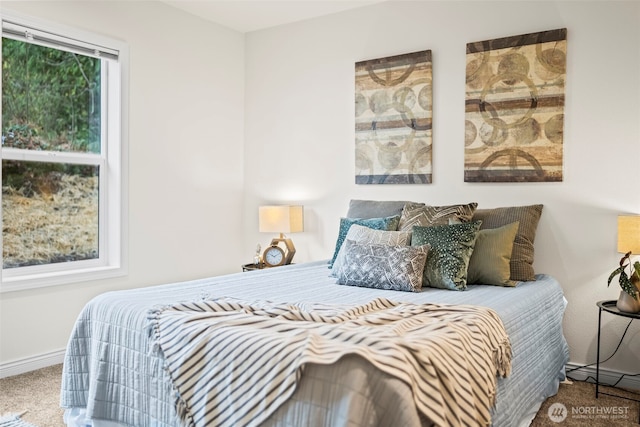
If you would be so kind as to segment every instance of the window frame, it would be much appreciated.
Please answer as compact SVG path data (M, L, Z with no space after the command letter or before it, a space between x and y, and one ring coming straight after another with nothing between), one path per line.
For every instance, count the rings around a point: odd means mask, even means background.
M101 153L83 153L25 150L0 147L0 160L51 161L59 163L92 164L100 166L99 187L99 257L95 259L0 269L0 293L118 277L128 274L128 196L127 191L128 185L128 137L128 46L123 42L96 34L22 15L3 9L0 13L0 23L5 24L23 26L45 35L54 35L54 41L72 41L82 48L94 46L107 52L106 56L100 55L103 61L103 82L108 82L101 98L103 119ZM3 30L3 37L18 39L13 34L6 35ZM69 50L58 46L47 45L62 50ZM2 218L2 209L0 209L0 223ZM2 245L2 237L0 233L0 248ZM112 59L114 52L118 60Z

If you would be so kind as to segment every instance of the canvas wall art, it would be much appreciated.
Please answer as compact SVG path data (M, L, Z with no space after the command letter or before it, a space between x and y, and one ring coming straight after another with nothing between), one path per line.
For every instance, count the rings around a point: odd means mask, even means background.
M467 44L466 57L465 148L465 182L557 182L563 180L563 141L566 67L566 29L552 30Z
M431 50L417 52L355 63L355 180L357 184L424 184L431 183L432 171L432 69Z

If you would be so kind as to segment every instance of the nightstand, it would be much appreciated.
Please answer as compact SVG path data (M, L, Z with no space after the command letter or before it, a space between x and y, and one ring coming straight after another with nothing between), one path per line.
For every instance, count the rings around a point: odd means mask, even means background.
M258 270L269 268L266 264L262 263L256 264L252 263L248 263L250 264L246 264L242 265L242 271L245 272L249 271Z
M251 263L247 264L242 265L242 271L244 272L258 270L274 268L283 266L285 265L271 267L264 263L257 264ZM291 264L284 264L287 265L293 265L293 263Z
M599 376L600 354L601 326L602 311L608 312L613 315L630 318L631 320L640 319L640 313L629 313L621 311L616 307L616 300L608 300L606 301L600 301L596 303L599 308L598 328L597 343L597 350L596 373L596 388L595 397L598 398L598 395L601 394L620 398L637 402L640 402L640 400L601 391L599 391ZM640 423L640 413L638 422Z

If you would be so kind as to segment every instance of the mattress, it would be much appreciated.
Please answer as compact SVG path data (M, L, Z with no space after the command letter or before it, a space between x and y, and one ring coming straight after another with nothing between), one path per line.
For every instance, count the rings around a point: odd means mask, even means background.
M385 298L396 302L470 304L491 308L498 313L510 338L513 352L511 375L499 379L495 406L492 412L492 426L528 425L544 400L557 392L558 382L564 378L564 367L568 360L568 347L562 332L562 320L566 303L559 283L549 275L537 275L535 281L523 282L512 288L470 284L466 291L454 291L426 288L421 292L399 292L337 285L325 261L320 261L138 289L105 293L91 300L79 315L71 335L65 357L60 405L67 410L68 425L87 425L71 419L89 419L93 425L180 426L175 397L161 354L154 350L149 331L149 311L164 305L210 297L229 297L247 300L268 300L276 303L287 302L339 304L364 304L376 298ZM262 425L271 426L362 426L371 424L417 426L430 424L411 405L410 389L401 381L375 370L361 358L354 356L345 358L330 366L311 365L306 367L295 393Z

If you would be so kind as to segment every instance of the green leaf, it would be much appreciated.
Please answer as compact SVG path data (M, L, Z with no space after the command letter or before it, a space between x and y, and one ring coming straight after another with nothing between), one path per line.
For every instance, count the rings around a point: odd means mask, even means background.
M638 291L634 284L631 281L627 275L623 270L620 274L620 278L619 282L621 287L624 291L635 299L638 299L637 296Z
M619 265L623 267L626 266L626 261L630 258L631 254L631 251L628 251L620 260Z
M619 274L623 273L624 271L624 266L620 266L622 267L619 267L611 273L609 277L607 282L607 286L609 286L613 278Z

